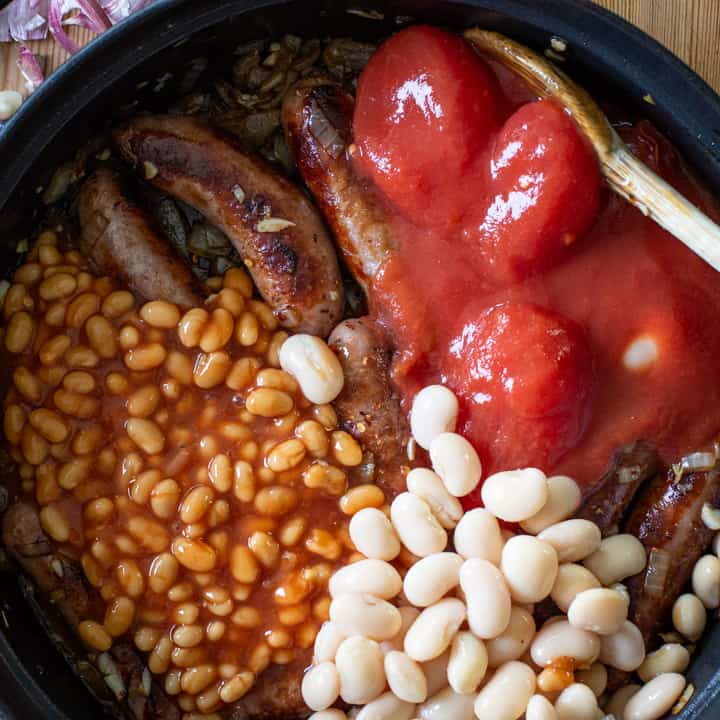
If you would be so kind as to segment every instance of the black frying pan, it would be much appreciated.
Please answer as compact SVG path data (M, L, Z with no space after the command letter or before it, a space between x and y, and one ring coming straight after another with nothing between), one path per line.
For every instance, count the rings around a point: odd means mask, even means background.
M170 99L163 94L140 98L136 84L179 68L194 57L224 58L239 43L290 32L312 36L345 35L375 39L388 35L410 18L461 29L476 23L502 32L542 51L554 34L567 40L570 49L565 69L584 85L652 119L672 140L720 195L720 99L693 72L647 36L615 16L584 0L275 0L157 0L152 5L104 35L47 80L0 134L0 276L7 274L16 259L15 244L30 231L39 204L34 189L45 182L55 164L71 156L88 134L106 125L119 106L136 99L160 107ZM0 576L0 715L19 720L98 720L98 707L72 673L39 626L18 586L18 578L11 572ZM720 713L720 626L715 626L704 638L691 666L690 677L698 690L683 713L684 720L716 720ZM346 12L359 6L384 13L381 21ZM653 95L655 106L641 101L646 94Z

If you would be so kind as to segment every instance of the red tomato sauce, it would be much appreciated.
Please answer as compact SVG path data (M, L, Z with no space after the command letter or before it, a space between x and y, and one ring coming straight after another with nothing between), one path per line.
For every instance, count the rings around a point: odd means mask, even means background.
M639 211L602 188L594 159L568 118L557 106L530 101L517 80L476 60L482 70L475 74L462 51L438 30L414 28L397 36L378 51L360 80L355 123L358 171L369 178L388 200L400 249L388 260L370 290L372 311L385 326L398 351L393 377L408 410L415 393L424 385L442 381L458 394L462 408L458 429L477 447L486 472L528 466L571 475L587 488L600 478L617 446L640 438L652 442L667 463L712 441L720 429L720 282L716 272ZM667 141L646 121L631 123L617 118L616 128L633 152L711 217L720 217L718 206ZM425 112L415 116L406 108L387 126L395 89L405 82L423 75L427 84L421 94ZM483 110L473 105L467 114L455 91L442 88L445 82L489 88L483 98L489 114L479 126L473 124ZM389 62L381 53L399 37L404 44L394 48ZM507 212L490 212L505 201ZM468 124L480 129L468 139ZM506 177L496 169L505 162ZM439 154L431 152L434 136Z

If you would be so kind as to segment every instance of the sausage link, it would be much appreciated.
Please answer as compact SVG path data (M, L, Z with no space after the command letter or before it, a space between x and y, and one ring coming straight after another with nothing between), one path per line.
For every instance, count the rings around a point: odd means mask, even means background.
M202 304L204 297L202 286L186 263L151 224L147 216L125 197L119 180L109 169L104 168L96 171L83 185L79 199L79 216L81 228L80 248L99 272L121 279L134 291L146 299L166 299L184 307Z
M672 467L665 475L659 475L647 485L639 495L635 505L621 530L638 537L649 553L661 553L657 568L650 567L625 581L631 596L630 619L637 625L646 641L652 641L661 624L667 620L673 604L689 580L696 562L710 543L714 534L701 520L702 507L706 502L716 508L720 502L720 470L716 468L708 471L690 473L677 477ZM658 572L660 563L667 564L667 573Z
M36 607L44 616L40 619L58 635L59 628L51 616L58 611L70 628L76 628L79 622L88 618L101 616L103 604L97 592L87 584L79 563L54 550L53 543L43 532L36 507L24 502L17 502L8 509L3 518L2 537L4 545L42 592L45 602L37 602ZM118 708L128 720L180 720L180 711L153 679L148 686L148 673L145 663L129 642L117 640L109 652L110 659L104 653L98 657L92 655L88 658L95 663L97 672L92 674L84 670L81 677L100 702L116 716ZM124 695L111 694L103 678L111 671L120 676ZM63 642L62 652L65 657L72 657L71 649ZM74 656L72 664L78 673L81 664ZM117 691L117 677L112 687Z
M371 455L375 468L375 480L390 498L406 488L403 464L408 464L407 449L410 431L399 401L391 388L389 371L391 359L391 352L384 340L381 330L369 317L356 320L347 320L339 325L332 333L329 342L338 354L345 376L344 388L335 403L343 428L355 437Z
M603 476L595 488L584 500L583 504L576 513L576 517L590 520L599 526L604 536L610 534L619 527L622 520L638 490L645 481L657 474L659 463L656 452L644 441L636 441L620 447L614 452L608 472Z
M261 294L271 307L285 328L312 333L326 337L341 318L344 305L344 295L337 258L332 243L316 210L301 191L274 171L261 159L244 153L218 130L195 118L176 116L138 117L114 133L114 141L123 157L143 172L153 185L193 206L227 235L241 254Z
M302 80L286 96L282 110L282 120L287 140L299 171L321 209L334 234L344 260L356 280L367 290L369 284L387 258L397 249L397 243L392 234L386 212L375 192L355 175L350 158L354 99L336 83L318 78Z

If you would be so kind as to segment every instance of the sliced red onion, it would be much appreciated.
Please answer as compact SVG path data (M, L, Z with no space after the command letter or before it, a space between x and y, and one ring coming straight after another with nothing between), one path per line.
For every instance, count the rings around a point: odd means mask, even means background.
M44 74L37 58L25 44L21 42L17 64L26 81L26 86L31 93L44 81Z
M48 24L47 20L49 0L15 0L4 12L7 16L9 39L24 40L43 39L47 34ZM0 29L0 38L4 33Z
M64 25L81 25L99 34L150 3L153 0L14 0L9 6L0 11L0 41L22 41L44 39L50 31L58 43L69 52L77 52L77 45L65 34Z
M101 5L95 0L65 0L63 10L64 16L73 10L77 10L78 14L68 19L64 20L64 25L76 24L87 28L96 34L100 34L111 27L111 23L107 15Z
M149 4L153 0L97 0L103 8L110 21L114 24L124 19L133 13Z
M70 54L74 54L79 51L79 47L66 33L63 26L63 21L65 4L64 0L50 0L48 17L49 29L57 43Z

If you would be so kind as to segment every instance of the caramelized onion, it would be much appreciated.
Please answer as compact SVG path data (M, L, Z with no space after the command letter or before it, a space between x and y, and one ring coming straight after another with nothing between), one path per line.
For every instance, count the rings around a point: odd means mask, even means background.
M670 554L666 550L653 548L649 555L647 567L644 580L644 590L651 596L660 597L663 593L668 573L670 569Z

